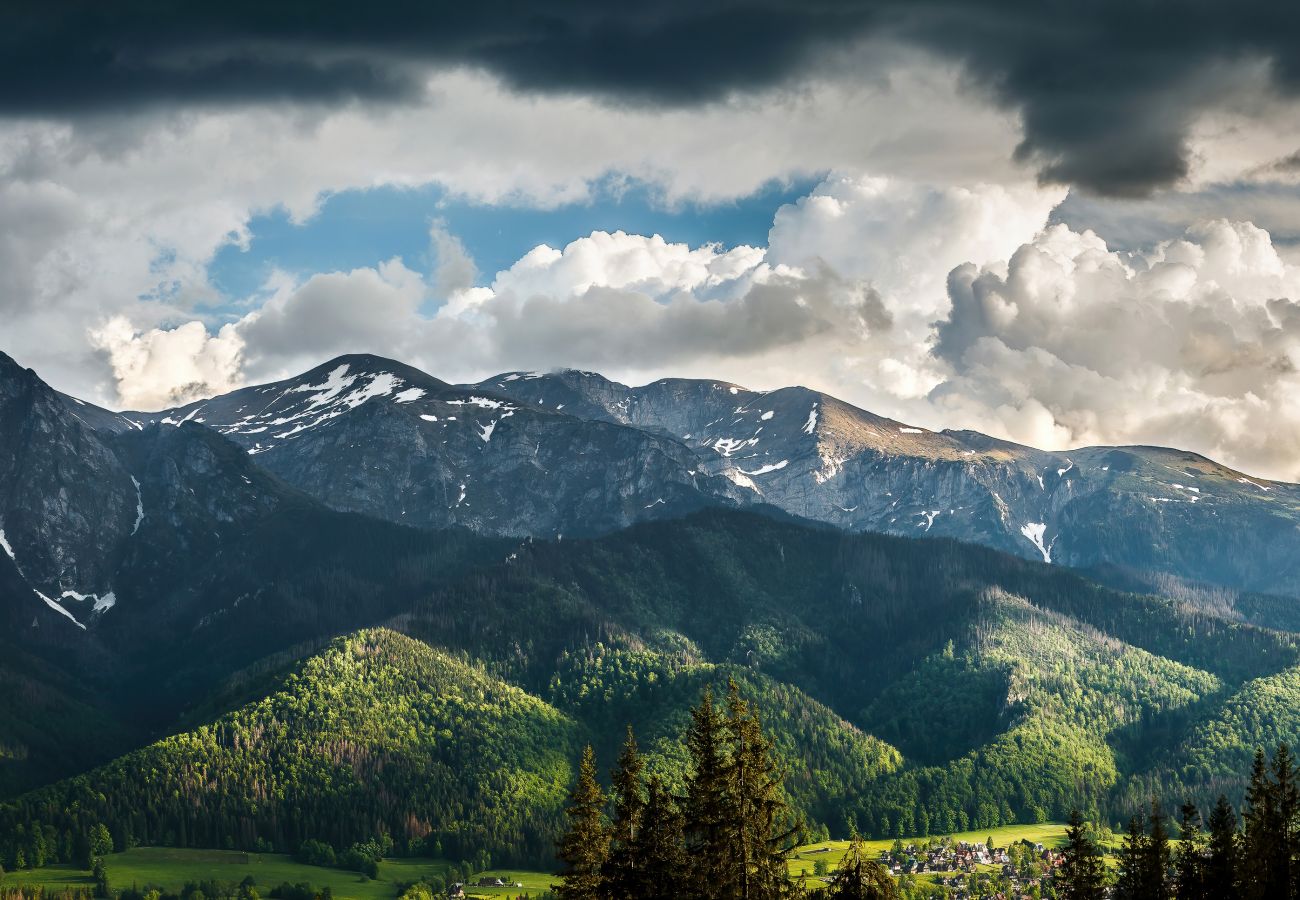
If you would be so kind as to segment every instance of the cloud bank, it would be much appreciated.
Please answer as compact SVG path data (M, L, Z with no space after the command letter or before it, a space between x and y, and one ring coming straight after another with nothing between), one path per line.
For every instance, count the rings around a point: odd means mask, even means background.
M574 365L636 382L672 374L728 378L760 389L805 382L876 411L933 428L968 427L1043 447L1064 448L1092 443L1150 443L1193 448L1251 472L1288 479L1300 476L1300 375L1300 269L1280 257L1267 232L1247 223L1210 221L1142 253L1114 251L1094 234L1045 223L1060 194L1033 190L928 188L909 182L836 176L777 215L767 248L688 247L651 236L596 232L560 248L538 246L485 286L461 289L444 301L432 289L440 276L417 273L401 261L282 284L266 305L212 335L191 323L174 330L134 332L115 322L95 335L109 353L123 398L173 398L201 384L211 388L295 373L333 354L363 350L397 356L450 380L474 380L507 369ZM436 225L431 240L447 241Z
M1268 94L1294 99L1300 86L1300 10L1269 0L1165 6L1109 0L1070 4L1029 4L992 0L955 4L941 0L851 0L841 3L766 0L762 2L611 4L592 0L454 5L384 0L365 6L330 1L312 5L310 16L265 3L235 2L212 6L124 0L108 11L83 3L8 6L0 21L0 113L29 116L80 115L171 105L232 105L286 101L329 105L354 99L399 104L422 101L428 71L464 68L490 72L516 91L597 97L614 103L659 106L700 105L822 76L872 79L889 76L880 47L910 47L962 63L968 78L1018 117L1023 135L1016 156L1034 165L1044 181L1074 185L1107 195L1143 195L1186 178L1193 163L1190 136L1202 114L1253 96L1240 75L1246 68L1262 73Z
M929 399L952 418L981 423L1026 441L1060 447L1090 443L1149 443L1188 446L1246 469L1292 479L1300 475L1295 449L1300 438L1297 363L1300 355L1300 269L1281 259L1266 232L1250 224L1219 220L1194 227L1181 239L1162 243L1149 253L1126 255L1111 251L1094 235L1054 226L1017 250L1007 265L962 265L949 275L951 313L940 323L934 354L951 373Z

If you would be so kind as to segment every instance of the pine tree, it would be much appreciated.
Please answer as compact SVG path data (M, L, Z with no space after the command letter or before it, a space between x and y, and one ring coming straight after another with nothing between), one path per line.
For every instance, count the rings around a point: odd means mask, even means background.
M1226 797L1220 795L1209 820L1209 838L1208 855L1205 866L1205 897L1209 900L1232 900L1238 896L1237 858L1238 854L1237 817Z
M604 895L601 871L608 854L609 837L604 818L605 797L597 781L595 758L593 748L589 744L582 753L577 782L570 796L566 813L569 819L569 829L559 843L558 856L566 865L556 894L563 900L602 900Z
M743 900L765 900L782 896L786 891L789 879L787 861L800 827L785 801L783 794L784 774L775 758L773 745L764 733L757 715L740 695L738 685L729 680L725 729L730 748L728 803L731 824L727 830L733 843L730 855L734 869L736 896Z
M79 832L74 838L72 843L71 854L72 861L79 869L91 869L95 858L91 851L91 842L87 835Z
M687 868L684 850L683 819L671 796L658 776L652 776L649 780L641 827L633 841L636 858L642 861L637 883L630 895L641 900L676 900L683 894L684 880L683 876Z
M1146 900L1171 900L1172 894L1170 876L1172 861L1168 830L1166 823L1167 819L1158 801L1153 801L1150 819L1150 830L1145 845L1144 863L1142 873L1143 895Z
M1271 766L1273 783L1272 787L1278 832L1273 882L1280 890L1284 884L1290 896L1295 897L1300 886L1300 860L1296 860L1300 852L1300 842L1297 830L1300 826L1300 789L1297 785L1295 758L1287 744L1283 743L1277 747Z
M1246 806L1240 865L1242 896L1247 900L1271 900L1288 896L1289 886L1284 882L1279 883L1278 855L1285 850L1280 833L1280 822L1268 765L1262 748L1257 748L1246 794Z
M1088 837L1082 816L1076 808L1070 815L1066 835L1066 845L1063 850L1063 860L1056 878L1058 896L1063 900L1100 900L1104 896L1105 868L1099 849Z
M711 689L706 687L699 705L692 710L687 742L692 764L685 804L685 839L689 864L688 891L704 897L715 897L724 900L728 895L719 891L734 882L729 877L734 871L731 858L727 791L730 767L726 752L722 718L715 707Z
M1195 805L1189 802L1181 808L1181 841L1176 855L1175 868L1175 897L1179 900L1203 900L1206 896L1206 837L1201 826L1201 816Z
M632 728L628 726L624 747L616 768L612 773L611 793L614 805L614 819L610 833L610 850L603 870L606 895L613 900L639 900L641 860L638 840L645 808L642 780L644 766Z
M899 895L894 879L883 866L866 858L865 848L859 835L854 831L851 836L850 845L840 865L833 876L832 885L828 894L829 900L895 900Z
M1119 868L1114 895L1115 900L1151 900L1143 893L1145 886L1143 880L1147 855L1145 817L1140 814L1130 819L1126 835L1118 857Z

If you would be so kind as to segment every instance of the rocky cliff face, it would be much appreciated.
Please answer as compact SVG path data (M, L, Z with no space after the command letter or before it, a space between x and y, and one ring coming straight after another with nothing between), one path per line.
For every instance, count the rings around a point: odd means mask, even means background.
M12 628L41 629L46 640L96 625L129 596L140 610L140 597L166 594L165 581L206 558L229 537L278 509L295 493L252 462L247 453L211 430L190 422L180 427L154 425L104 410L54 392L35 375L0 353L0 561L0 613Z
M1300 491L1296 486L1252 478L1194 454L1154 447L1084 448L1068 452L1046 452L966 431L933 432L874 415L823 394L798 387L758 393L723 382L669 379L634 389L586 372L508 373L481 383L523 404L629 425L678 438L700 457L702 470L722 475L746 491L746 498L844 528L916 536L949 536L1045 561L1084 568L1107 564L1261 591L1300 593Z
M454 387L394 361L365 356L342 357L296 378L153 415L131 414L133 421L163 424L188 421L208 425L245 448L262 467L333 508L361 512L420 527L464 526L486 534L529 536L590 535L617 529L639 520L678 516L709 503L742 501L743 493L727 480L701 470L698 456L679 440L609 421L582 417L520 403L484 387Z
M130 537L137 523L138 493L131 474L112 448L110 436L89 426L81 411L95 408L55 393L34 374L0 353L0 565L12 568L13 584L21 584L23 618L39 623L54 617L77 623L111 607L114 599L112 577L124 541Z

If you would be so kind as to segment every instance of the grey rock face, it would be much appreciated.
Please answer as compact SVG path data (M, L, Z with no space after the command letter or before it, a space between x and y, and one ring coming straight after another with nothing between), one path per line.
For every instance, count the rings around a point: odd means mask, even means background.
M676 516L710 503L743 501L743 493L727 480L701 470L699 457L678 439L606 421L589 419L517 403L493 390L452 386L399 363L368 356L343 357L289 381L252 388L156 415L128 414L135 421L167 424L188 421L206 424L247 449L259 465L334 509L362 512L397 522L426 527L464 526L485 534L532 536L590 535L620 528L639 520Z
M275 510L289 489L252 463L247 453L201 425L152 426L59 394L0 353L0 556L0 612L13 627L44 629L45 636L95 625L123 600L123 582L134 583L137 605L142 594L157 594L163 586L148 582L148 572L165 572L169 565L186 565L212 552L226 535Z
M137 517L137 493L132 477L110 445L108 436L89 426L79 409L93 415L94 408L55 393L34 374L0 353L0 532L5 564L13 566L30 593L11 601L31 606L31 617L38 622L53 614L66 620L80 621L112 604L112 577L122 542L132 533Z
M1046 452L966 431L933 432L877 416L818 392L792 387L762 394L721 382L669 379L633 389L590 373L568 371L549 374L507 373L479 384L540 409L559 409L596 420L618 422L679 438L700 457L702 470L730 478L753 501L766 502L794 514L849 529L879 531L908 536L944 536L974 542L1035 559L1081 567L1112 565L1260 591L1300 594L1300 488L1253 478L1194 454L1156 447L1083 448L1066 452Z

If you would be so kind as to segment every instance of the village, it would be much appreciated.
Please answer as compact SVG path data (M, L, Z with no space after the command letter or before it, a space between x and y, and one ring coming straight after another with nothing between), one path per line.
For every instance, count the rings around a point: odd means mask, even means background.
M933 896L962 900L1035 900L1051 892L1044 889L1063 860L1060 851L1035 841L1019 840L1002 847L991 846L989 842L975 842L944 837L917 843L894 842L892 847L879 850L876 861L898 880L906 896L929 896L926 889L934 887ZM829 884L833 879L832 846L826 845L804 849L796 858L813 863L809 876Z
M921 845L896 843L892 849L881 851L879 860L896 878L935 876L924 880L947 889L952 900L978 900L982 898L1037 898L1042 895L1043 882L1061 863L1061 853L1036 842L1021 841L1002 848L964 841L954 842L944 837Z

